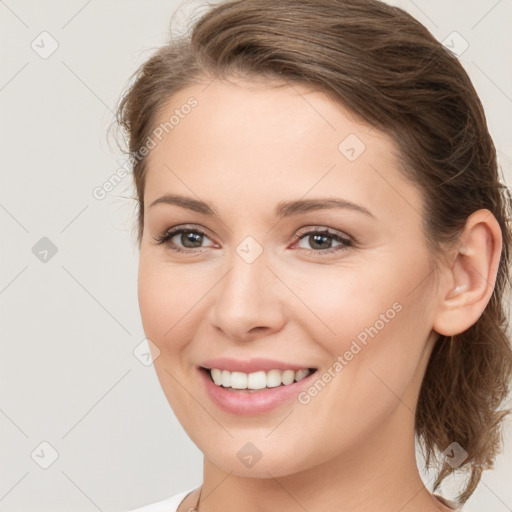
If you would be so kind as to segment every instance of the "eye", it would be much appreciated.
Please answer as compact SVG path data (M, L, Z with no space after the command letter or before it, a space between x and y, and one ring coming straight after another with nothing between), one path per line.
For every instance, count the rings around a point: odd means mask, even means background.
M308 254L323 254L335 252L345 249L353 245L352 239L337 232L332 232L327 228L322 227L307 231L297 235L296 238L298 247ZM211 247L215 244L203 245L206 240L210 240L206 233L198 227L194 226L181 226L166 231L154 238L158 245L167 245L169 249L179 252L196 252L195 250L207 247Z
M209 247L202 245L204 241L209 239L205 232L197 227L188 227L184 226L169 230L154 238L158 244L166 244L169 248L178 252L188 252L198 248Z
M297 235L298 241L298 245L301 249L305 249L308 254L322 254L336 252L347 248L353 245L352 240L348 237L336 232L332 232L327 228L322 227Z

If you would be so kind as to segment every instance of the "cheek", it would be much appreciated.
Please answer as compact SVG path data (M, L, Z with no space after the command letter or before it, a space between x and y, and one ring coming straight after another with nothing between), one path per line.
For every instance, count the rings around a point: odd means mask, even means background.
M415 266L397 263L379 268L367 266L363 269L347 268L332 269L320 268L295 280L295 293L304 300L304 304L297 304L294 317L308 337L322 347L328 356L326 362L332 373L344 376L336 380L341 387L337 402L346 392L370 402L372 396L392 395L383 383L379 381L379 376L392 389L400 390L405 388L413 377L422 358L426 340L432 328L431 305L428 299L429 281L425 279L429 272L429 263L423 264L417 257ZM423 286L417 285L423 281Z
M358 380L357 386L366 397L386 396L393 399L391 390L400 395L418 375L418 370L424 362L426 343L432 328L432 315L431 304L427 301L428 288L417 289L413 292L412 280L396 277L393 285L389 282L389 289L384 288L363 303L359 302L352 311L354 320L348 337L343 337L340 347L344 349L344 360L350 360L347 374Z
M313 331L304 324L303 325L329 355L317 378L300 398L304 413L315 419L312 428L317 429L332 440L331 449L334 444L340 449L351 446L358 446L391 417L398 406L403 416L408 417L415 406L415 382L421 375L425 337L428 333L428 321L416 302L406 295L409 290L400 292L395 288L395 293L374 294L365 301L342 302L338 310L338 319L329 325L336 331L336 336L325 337L325 328ZM317 457L328 457L330 450L318 453ZM347 299L343 290L336 298Z
M329 352L339 354L349 349L351 340L358 338L362 341L376 331L383 331L395 317L405 294L404 279L397 280L385 269L371 269L346 265L335 268L321 266L311 271L293 275L291 271L282 279L288 283L293 283L292 291L295 296L290 295L290 310L302 312L295 317L301 322L303 329L309 332L312 339L330 348Z
M215 283L215 276L210 275L207 269L202 269L195 265L174 265L159 256L141 251L139 262L138 285L138 295L139 305L144 332L159 348L161 352L171 352L175 353L183 348L193 334L195 324L197 328L198 318L204 317L204 309L208 292Z
M171 265L160 258L141 250L139 261L138 286L139 307L145 335L158 347L159 352L153 363L154 368L168 402L187 431L191 428L189 424L191 420L186 406L190 407L188 391L178 384L186 381L188 377L185 372L190 363L188 351L189 341L193 335L193 326L196 322L196 315L201 315L201 297L207 292L200 287L201 280L196 278L191 266L187 269Z
M166 271L162 263L154 258L141 252L139 264L138 287L138 298L142 321L146 336L151 339L159 346L160 350L165 349L162 345L165 339L171 336L175 327L173 327L183 313L185 298L191 296L183 290L188 290L192 287L184 288L179 278L180 272L178 268L174 272Z

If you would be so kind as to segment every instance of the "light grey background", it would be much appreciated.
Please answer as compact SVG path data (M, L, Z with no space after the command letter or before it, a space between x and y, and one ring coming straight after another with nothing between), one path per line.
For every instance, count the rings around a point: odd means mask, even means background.
M2 247L0 254L0 320L1 330L0 391L0 511L117 511L158 500L202 483L202 456L182 429L168 405L151 366L146 366L132 354L144 338L137 302L137 256L130 175L102 201L91 194L126 162L106 135L116 103L132 72L167 38L172 13L175 29L181 31L188 12L200 10L201 2L84 0L61 1L0 0L1 31L0 126L1 153L0 212ZM512 121L512 81L510 64L512 0L405 0L396 2L424 23L439 40L470 45L460 57L482 98L507 184L512 183L511 145ZM469 511L512 511L512 423L508 419L507 452L498 458L495 471L488 472L468 506ZM46 236L58 249L54 256L35 244ZM47 470L40 467L52 461L52 448L40 443L48 442L59 456ZM55 40L59 46L51 56L46 56Z

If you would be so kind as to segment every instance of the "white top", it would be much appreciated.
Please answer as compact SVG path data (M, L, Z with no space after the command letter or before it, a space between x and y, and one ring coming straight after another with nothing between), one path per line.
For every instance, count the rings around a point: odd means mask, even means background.
M136 509L132 509L125 512L176 512L180 504L185 498L189 494L195 490L195 488L193 488L161 501L141 507Z
M433 495L442 503L455 511L465 512L460 508L459 504L453 501L447 499L439 495L435 494ZM469 511L464 511L467 512Z
M176 512L180 504L185 498L189 494L195 490L195 488L193 488L171 497L164 500L135 509L132 509L125 512ZM455 502L450 501L438 495L435 495L442 503L454 509L453 510L462 512Z

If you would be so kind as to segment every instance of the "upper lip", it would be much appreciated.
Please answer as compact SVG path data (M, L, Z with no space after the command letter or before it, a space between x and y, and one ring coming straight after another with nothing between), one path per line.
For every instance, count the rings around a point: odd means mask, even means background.
M288 370L292 370L297 371L301 369L307 369L312 368L308 365L295 364L282 361L263 358L254 358L247 360L240 360L232 358L214 358L202 362L200 366L210 369L215 368L220 370L224 370L232 372L234 371L248 373L259 371L268 371L273 369Z

